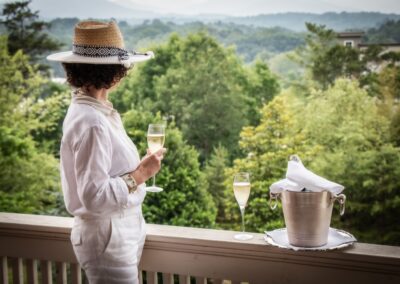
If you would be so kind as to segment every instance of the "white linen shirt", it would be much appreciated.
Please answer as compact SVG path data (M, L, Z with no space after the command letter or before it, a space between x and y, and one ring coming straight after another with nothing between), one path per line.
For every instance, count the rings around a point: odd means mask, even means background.
M144 184L140 185L135 193L129 194L128 188L125 182L120 176L136 169L140 162L139 154L135 145L127 135L118 112L113 108L111 103L105 104L94 98L74 92L71 103L63 123L63 135L60 150L60 166L62 190L67 211L74 216L104 216L128 208L137 207L139 211L146 193Z

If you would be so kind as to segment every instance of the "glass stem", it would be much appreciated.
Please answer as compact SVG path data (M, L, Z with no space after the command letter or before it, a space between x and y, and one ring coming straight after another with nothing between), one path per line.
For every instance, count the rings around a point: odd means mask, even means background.
M153 188L155 185L155 174L153 177Z
M242 207L241 205L240 209L242 222L242 231L244 234L245 230L245 223L244 218L245 208L244 206Z

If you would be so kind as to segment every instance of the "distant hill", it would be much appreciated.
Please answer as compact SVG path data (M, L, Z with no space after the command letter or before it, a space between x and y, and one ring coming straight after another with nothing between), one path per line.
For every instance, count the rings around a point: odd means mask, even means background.
M389 20L400 20L400 14L387 14L375 12L357 12L351 13L347 12L337 13L329 12L321 14L305 13L289 13L269 14L245 17L231 17L221 20L225 22L230 22L238 24L251 25L261 27L273 27L277 26L297 31L305 31L305 22L311 22L325 25L329 28L340 31L355 29L361 29L363 30L377 27Z
M229 23L217 22L213 23L193 22L182 24L177 24L172 22L168 22L157 20L147 20L138 25L131 25L124 21L119 21L119 25L124 36L125 41L127 48L143 49L155 44L165 42L172 33L177 33L184 36L190 33L202 31L216 38L220 42L226 46L236 46L237 51L243 58L246 62L252 62L261 52L265 56L269 57L275 54L292 50L304 43L304 34L279 27L270 28L260 27L254 27ZM65 44L63 49L70 49L74 25L80 20L77 18L59 18L51 21L51 27L48 32L51 36Z

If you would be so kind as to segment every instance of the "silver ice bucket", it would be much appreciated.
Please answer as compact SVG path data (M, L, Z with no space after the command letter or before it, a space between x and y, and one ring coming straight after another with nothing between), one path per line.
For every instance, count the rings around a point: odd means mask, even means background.
M344 194L335 195L328 191L318 192L297 192L284 190L278 194L270 193L270 200L271 202L275 200L275 204L271 206L272 210L276 208L276 202L279 197L281 199L285 222L287 230L289 243L294 246L303 247L316 247L325 245L327 242L334 200L338 200L340 207L340 215L344 214L346 198Z

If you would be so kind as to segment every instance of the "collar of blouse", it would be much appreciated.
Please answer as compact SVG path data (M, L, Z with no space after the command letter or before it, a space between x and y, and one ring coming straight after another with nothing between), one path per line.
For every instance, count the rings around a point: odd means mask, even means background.
M84 92L78 89L76 89L72 91L72 103L82 104L86 104L91 106L105 115L112 124L114 126L118 128L121 128L122 124L121 118L120 117L118 111L114 109L112 103L109 101L103 101L97 100L97 99L85 94Z

